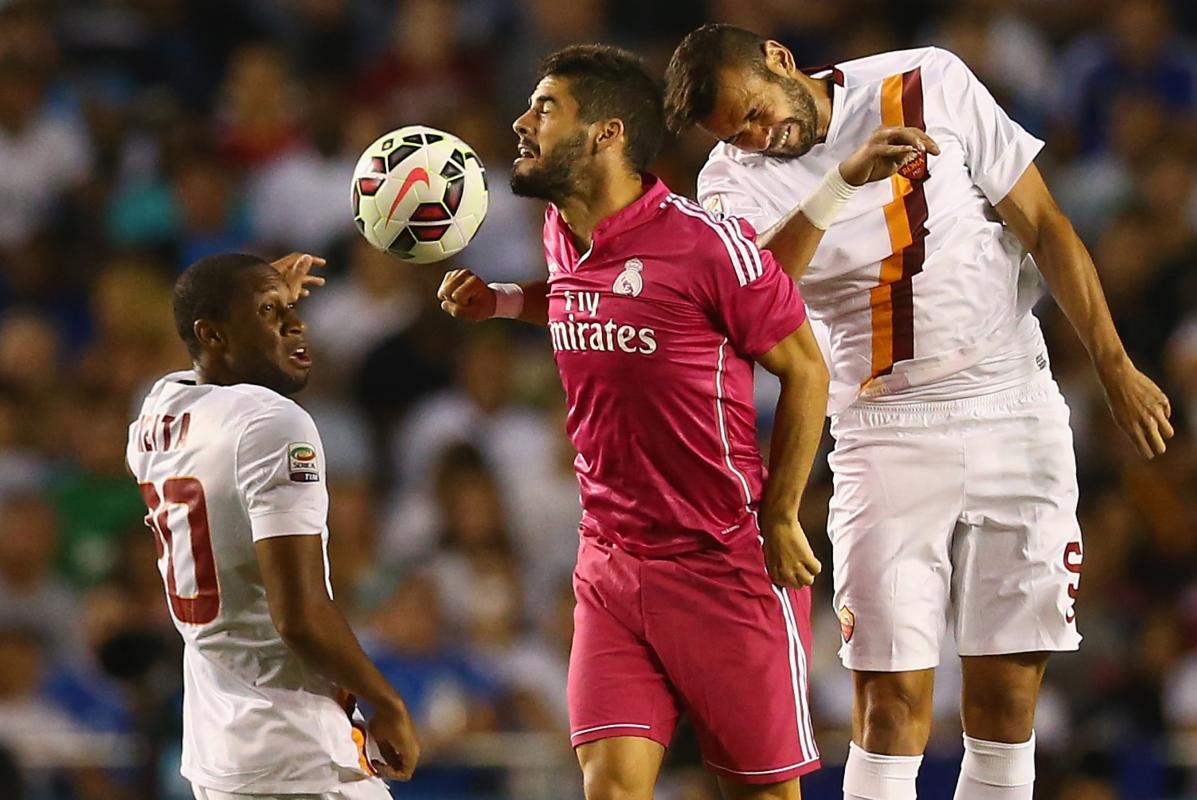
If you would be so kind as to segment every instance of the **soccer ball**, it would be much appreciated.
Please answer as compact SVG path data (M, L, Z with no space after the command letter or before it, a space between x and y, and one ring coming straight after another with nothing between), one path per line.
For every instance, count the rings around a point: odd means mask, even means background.
M488 192L483 164L472 148L451 134L425 126L406 126L383 135L366 149L355 167L351 191L354 221L364 238L375 247L405 260L421 264L437 262L458 253L470 242L484 220L488 206Z

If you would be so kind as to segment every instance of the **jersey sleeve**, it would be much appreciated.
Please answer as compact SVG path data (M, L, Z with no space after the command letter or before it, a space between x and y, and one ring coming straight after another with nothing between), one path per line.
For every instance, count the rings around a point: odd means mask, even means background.
M772 209L768 208L756 198L761 195L753 192L751 187L733 173L734 167L723 159L709 161L700 172L697 181L697 199L705 210L719 218L740 217L749 223L754 231L764 231L776 224L779 217Z
M236 458L237 486L250 518L254 541L285 535L320 535L326 527L328 502L324 471L324 454L318 432L310 416L299 406L290 403L274 407L250 421L238 441Z
M703 242L709 255L697 276L696 287L701 303L738 352L752 358L759 357L801 326L806 319L806 308L796 284L779 266L770 251L757 249L753 227L739 217L711 222L710 243Z
M1030 134L1009 116L984 85L958 56L944 50L938 50L943 68L942 86L946 113L950 114L962 137L966 163L973 181L993 205L1004 199L1044 146L1044 142Z

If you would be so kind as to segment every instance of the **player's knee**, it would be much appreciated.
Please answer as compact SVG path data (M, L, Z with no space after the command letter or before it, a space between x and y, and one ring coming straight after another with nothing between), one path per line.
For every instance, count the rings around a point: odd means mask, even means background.
M727 800L801 800L801 793L798 779L792 779L784 782L769 784L747 784L720 778L719 783L722 793Z
M637 776L605 770L585 770L584 775L584 792L586 800L652 800L652 782L639 779Z
M962 701L962 714L965 730L971 736L991 741L1018 743L1028 740L1033 725L1037 694L1036 686L989 686L979 690L975 689L966 693Z
M862 722L866 748L873 752L920 750L930 734L930 704L926 689L918 681L896 679L871 682L865 689L860 699L863 704Z

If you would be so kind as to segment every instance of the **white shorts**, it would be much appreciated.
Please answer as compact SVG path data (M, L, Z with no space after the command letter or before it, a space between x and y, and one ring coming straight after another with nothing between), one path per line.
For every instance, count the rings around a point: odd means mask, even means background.
M368 778L362 780L344 783L335 790L318 794L251 794L231 793L205 788L192 783L192 788L196 800L392 800L392 796L383 781L378 778Z
M833 548L835 608L841 622L841 659L847 668L862 671L907 671L936 667L946 623L953 622L960 656L1077 650L1082 639L1076 629L1074 605L1083 553L1076 513L1078 491L1068 409L1050 373L1040 373L1023 386L979 398L907 405L857 403L833 419L831 431L837 442L829 460L835 477L828 525Z

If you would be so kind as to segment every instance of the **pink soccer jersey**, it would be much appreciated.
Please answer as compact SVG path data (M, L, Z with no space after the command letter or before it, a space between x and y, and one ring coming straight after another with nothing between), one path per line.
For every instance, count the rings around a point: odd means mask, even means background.
M576 463L583 508L583 527L605 536L637 556L663 556L701 549L715 542L729 543L758 532L752 517L759 500L765 471L757 446L753 390L753 361L805 322L805 306L794 282L781 271L769 252L757 250L751 225L738 220L717 218L649 176L644 196L595 228L590 250L580 255L556 206L546 212L544 242L549 272L549 325L556 361L567 396L567 431L578 453Z

